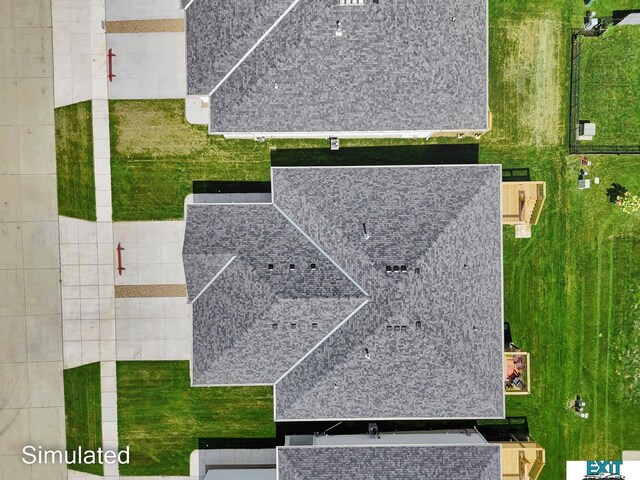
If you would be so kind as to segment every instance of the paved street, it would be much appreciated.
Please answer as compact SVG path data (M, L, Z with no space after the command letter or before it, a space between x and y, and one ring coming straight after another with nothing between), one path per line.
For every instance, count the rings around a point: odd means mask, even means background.
M66 478L66 468L62 466L28 466L21 462L21 450L24 445L41 445L50 448L65 448L61 307L53 112L54 101L51 14L51 6L48 0L19 1L15 0L1 0L0 5L0 253L0 399L0 478L9 480L40 479L56 480Z

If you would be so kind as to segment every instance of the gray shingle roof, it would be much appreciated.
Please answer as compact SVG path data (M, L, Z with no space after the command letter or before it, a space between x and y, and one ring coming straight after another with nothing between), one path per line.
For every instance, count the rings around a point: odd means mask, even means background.
M292 0L195 0L186 11L187 67L187 94L196 94L207 95L287 8Z
M194 304L194 382L206 384L272 383L285 373L275 386L276 416L277 420L341 418L486 418L504 415L503 372L502 283L500 195L500 166L435 167L272 168L273 205L212 205L188 207L184 252L189 294L193 299L204 280L196 273L205 270L212 279L225 256L237 257ZM386 274L386 266L407 266L407 273ZM289 273L289 262L303 267ZM297 330L279 328L296 322ZM319 266L315 273L307 269L312 262ZM270 273L265 267L270 262L277 268ZM370 237L364 237L363 222ZM331 335L314 348L333 329Z
M239 204L235 205L195 205L189 207L183 254L189 299L193 300L231 258L236 257L214 282L194 303L193 348L193 383L198 384L223 384L272 383L324 337L335 326L364 301L364 296L352 283L270 204ZM313 262L317 266L313 272L309 267ZM269 263L275 267L268 271Z
M454 0L447 2L432 0L383 0L376 4L368 0L361 6L340 6L338 0L300 0L211 97L211 132L302 132L442 130L488 129L487 0ZM219 57L239 59L250 49L239 39L230 50L226 41L217 41L218 22L230 20L224 16L233 14L227 9L214 17L201 18L198 12L212 8L219 0L197 0L187 11L188 79L190 93L208 93L231 68L225 60L211 60ZM246 37L254 40L267 31L266 15L257 15ZM337 20L341 23L342 36L335 36ZM282 11L286 8L279 4L273 10ZM239 22L253 22L249 16Z
M498 480L501 476L500 445L465 446L390 446L368 447L283 447L277 448L278 462L278 474L280 480L343 480L381 480L385 479L392 480Z

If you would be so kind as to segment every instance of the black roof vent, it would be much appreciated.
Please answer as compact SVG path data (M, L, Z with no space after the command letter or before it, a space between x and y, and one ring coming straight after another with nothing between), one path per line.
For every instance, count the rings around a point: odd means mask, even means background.
M294 270L295 268L295 263L294 265L293 263L289 265L289 270Z
M295 323L291 323L290 325L292 329L296 329L297 328L297 324Z
M393 272L395 273L399 273L400 271L400 270L399 266L395 265L397 266L393 266Z
M386 328L387 331L391 331L393 330L393 326L391 325L387 325Z
M276 330L278 328L278 324L277 323L273 323L272 325L272 329Z
M416 327L417 329L421 329L422 328L422 324L421 321L416 321Z
M416 273L414 274L420 274L420 268L415 268L414 272Z
M407 272L407 267L406 265L402 265L400 268L401 272L403 273L407 273L408 271Z
M314 323L316 322L312 323L312 325L311 325L313 329L317 329L318 327L318 323Z
M401 331L407 331L408 327L406 325L402 325L404 326L401 326Z
M270 271L274 269L274 264L270 263L269 263L267 267L268 270Z
M392 272L392 267L388 265L385 268L386 273L388 274Z
M315 271L317 269L317 265L315 263L311 263L310 265L310 269L311 271Z

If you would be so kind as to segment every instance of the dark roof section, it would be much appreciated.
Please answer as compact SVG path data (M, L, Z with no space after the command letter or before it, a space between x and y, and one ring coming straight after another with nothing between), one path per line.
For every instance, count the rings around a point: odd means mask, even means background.
M292 0L195 0L186 10L187 68L187 94L207 95L217 84L287 9Z
M272 383L287 372L275 385L276 419L281 420L346 418L486 418L503 416L502 235L500 208L500 166L472 166L313 168L272 168L273 204L189 206L184 250L186 270L197 264L213 278L223 258L237 256L194 304L194 384ZM280 323L305 323L317 324L308 331L280 330ZM192 299L203 280L187 271L188 291ZM387 267L397 268L398 273L386 273ZM207 258L222 259L209 266ZM295 335L300 335L300 343L293 347Z
M277 448L278 464L278 479L283 480L351 480L355 478L363 480L380 480L384 479L405 480L443 480L447 479L464 480L495 480L501 478L501 466L500 445L431 446L321 447L281 447Z
M456 0L451 2L414 0L385 0L375 4L368 0L361 6L343 7L335 0L301 0L212 96L210 132L376 131L488 129L487 80L487 24L485 0ZM336 21L340 21L343 36L335 36Z

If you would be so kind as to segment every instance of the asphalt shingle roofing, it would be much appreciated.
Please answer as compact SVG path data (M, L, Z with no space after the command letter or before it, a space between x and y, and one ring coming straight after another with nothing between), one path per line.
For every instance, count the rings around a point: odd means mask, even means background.
M479 418L502 417L504 413L502 349L503 345L500 189L501 175L499 166L272 168L273 200L271 204L189 205L183 256L190 300L194 311L193 348L193 384L275 384L275 413L278 420L348 418Z
M230 2L219 0L195 0L186 11L187 33L187 81L189 94L208 95L212 90L210 132L298 132L468 130L488 129L488 25L486 0L379 0L365 0L361 6L342 6L338 0L245 0ZM339 21L340 35L336 35Z
M400 480L443 480L447 479L464 480L495 480L501 478L500 445L486 445L478 446L473 445L455 446L421 446L331 447L281 447L277 449L278 461L278 479L283 480L305 480L310 479L325 480L383 480L387 479Z

